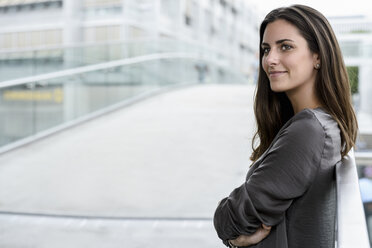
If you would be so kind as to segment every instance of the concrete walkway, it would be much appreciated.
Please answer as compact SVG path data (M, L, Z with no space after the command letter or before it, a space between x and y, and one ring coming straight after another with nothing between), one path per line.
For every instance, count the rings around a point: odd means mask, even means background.
M254 87L238 85L204 85L184 88L153 97L131 106L119 110L0 156L0 211L7 212L57 215L47 216L0 215L0 247L158 247L201 247L223 247L215 234L211 219L218 201L242 183L249 166L254 123L252 104ZM104 217L113 217L118 219L108 220ZM137 220L146 216L148 220Z

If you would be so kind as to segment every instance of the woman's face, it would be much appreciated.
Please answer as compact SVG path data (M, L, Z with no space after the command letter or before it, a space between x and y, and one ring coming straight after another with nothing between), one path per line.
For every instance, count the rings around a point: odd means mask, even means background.
M263 68L269 79L272 91L277 92L295 93L304 89L309 89L309 85L314 86L317 71L314 66L319 62L317 54L311 52L306 41L301 35L297 27L286 21L281 19L280 19L268 24L265 29L261 46L263 51L262 64Z

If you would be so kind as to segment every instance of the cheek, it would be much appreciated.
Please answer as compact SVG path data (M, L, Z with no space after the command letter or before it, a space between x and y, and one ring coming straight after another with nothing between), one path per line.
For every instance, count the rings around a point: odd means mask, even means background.
M309 73L311 68L312 68L312 62L313 61L309 60L308 56L295 56L293 57L287 57L287 58L285 62L286 69L287 67L292 75L293 76L304 76Z
M261 65L262 69L266 72L264 73L267 73L268 66L267 65L265 61L266 61L264 57L262 57L261 61Z
M311 73L313 70L313 60L311 55L307 53L305 53L297 59L297 69L303 73L306 74Z
M298 75L306 78L311 76L314 70L313 71L313 67L312 62L311 62L304 60L303 59L302 63L299 63L296 68L297 73Z

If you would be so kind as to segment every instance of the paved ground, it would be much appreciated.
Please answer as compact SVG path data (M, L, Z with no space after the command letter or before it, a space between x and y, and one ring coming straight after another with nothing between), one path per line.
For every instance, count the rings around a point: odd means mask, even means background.
M32 144L0 156L0 211L7 212L57 215L58 217L33 215L29 216L0 214L0 247L185 247L223 247L215 234L211 219L218 201L243 182L250 163L249 158L254 122L252 106L254 86L230 85L205 85L190 87L162 94L62 132ZM113 217L119 219L104 219L104 217Z
M154 247L175 248L206 247L211 248L224 247L217 238L211 221L193 220L110 220L66 218L32 217L0 215L0 247L5 248L59 248L74 247L78 248L85 247L110 248L133 248Z

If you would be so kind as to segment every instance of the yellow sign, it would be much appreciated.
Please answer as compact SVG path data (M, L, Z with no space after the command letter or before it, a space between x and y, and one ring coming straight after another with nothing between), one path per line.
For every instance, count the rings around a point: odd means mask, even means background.
M63 92L61 88L57 88L52 91L42 90L44 91L38 90L7 90L3 92L3 99L5 100L32 101L45 101L59 103L63 102Z

